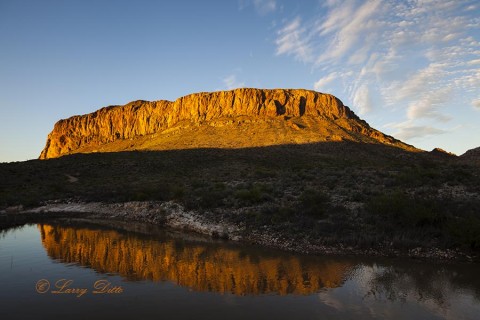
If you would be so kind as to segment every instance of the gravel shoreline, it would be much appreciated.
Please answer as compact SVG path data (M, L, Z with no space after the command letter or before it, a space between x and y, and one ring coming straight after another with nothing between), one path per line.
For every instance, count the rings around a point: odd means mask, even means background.
M209 236L233 241L260 245L303 254L348 255L403 257L432 260L478 262L479 258L458 250L419 247L407 250L398 250L387 245L366 249L341 245L324 245L318 241L312 241L306 238L295 239L272 229L266 225L255 228L248 228L242 223L236 223L214 216L209 212L199 212L192 210L187 210L181 205L172 201L136 201L120 203L48 201L45 205L25 210L22 206L8 208L0 212L0 230L24 224L45 221L55 218L77 218L143 222L186 232L192 232Z

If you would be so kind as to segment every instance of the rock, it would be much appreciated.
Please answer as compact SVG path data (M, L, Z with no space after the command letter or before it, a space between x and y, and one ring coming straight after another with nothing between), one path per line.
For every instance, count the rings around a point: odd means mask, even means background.
M293 143L306 143L332 141L352 141L372 143L381 143L412 151L417 149L382 133L372 128L357 116L337 98L332 95L301 89L255 89L243 88L234 90L192 94L180 98L173 102L163 100L150 102L141 100L131 102L125 105L106 107L89 114L58 121L49 135L45 147L41 153L40 159L53 158L72 153L104 151L177 149L184 148L213 147L231 147L235 148Z
M7 207L5 210L6 213L17 213L23 211L24 208L23 205L19 204L21 205Z

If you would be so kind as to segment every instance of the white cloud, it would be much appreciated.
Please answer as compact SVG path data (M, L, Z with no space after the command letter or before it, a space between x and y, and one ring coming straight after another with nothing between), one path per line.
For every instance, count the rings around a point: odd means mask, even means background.
M411 140L433 135L438 135L447 133L448 131L436 128L428 125L422 126L416 126L408 122L405 123L401 123L395 126L399 130L393 134L396 138L403 140Z
M222 79L223 82L225 86L228 90L244 87L245 86L244 82L239 82L237 79L235 74L232 74Z
M420 99L416 99L416 101L410 103L407 110L407 115L408 119L413 120L424 118L436 120L443 122L451 121L451 117L446 115L442 113L438 110L444 103L450 100L451 88L444 88L437 91L425 93L423 95Z
M318 30L322 36L336 32L346 26L354 13L354 2L350 1L345 3L344 5L339 5L339 2L333 2L327 3L327 7L329 7L330 13L326 16L325 20L318 28Z
M475 10L479 7L475 5L471 5L469 6L464 10L469 11Z
M480 98L472 100L471 104L475 109L480 110Z
M256 12L263 15L274 11L276 10L276 1L274 0L253 0L253 2Z
M310 62L312 58L311 54L312 54L310 46L306 37L306 32L305 28L301 26L301 19L297 17L280 30L278 32L278 37L276 41L277 48L276 53L278 55L286 54L287 55L293 55L295 59L299 60L303 62Z
M468 64L471 65L475 65L479 64L480 66L480 59L476 59L469 61Z
M252 5L256 13L260 15L265 15L269 13L273 12L277 9L277 5L276 0L239 0L238 4L239 10L243 10L248 7Z
M359 111L360 114L364 114L369 112L370 111L371 111L372 106L372 102L369 91L368 87L366 84L362 84L359 88L355 90L353 97L353 101L354 105Z
M397 128L402 139L444 133L445 131L437 128L458 114L453 106L471 105L480 110L477 97L480 84L480 44L478 31L480 20L475 11L477 5L475 0L446 0L370 1L352 0L348 1L328 0L323 4L319 14L309 19L299 16L278 28L276 43L276 55L289 55L302 62L311 64L316 70L321 70L323 74L312 86L318 91L333 90L337 93L345 93L341 98L362 114L375 110L395 114L398 122L407 121L408 125Z
M397 103L407 103L406 115L409 120L415 120L424 118L444 122L448 121L452 118L446 115L441 112L442 107L451 100L452 90L451 86L442 86L438 80L445 76L444 65L433 63L428 66L410 75L410 77L403 81L396 81L384 91L385 99L389 104L393 105Z
M362 42L363 48L354 52L363 52L362 57L366 57L369 50L369 46L373 44L374 38L373 34L378 26L378 21L375 17L378 11L382 10L380 0L370 0L357 7L353 6L353 0L345 5L340 5L336 4L331 8L326 20L317 30L321 36L330 35L330 39L328 39L328 45L325 51L318 56L316 62L320 63L341 58L348 54L358 43ZM356 61L361 61L365 59L358 59L358 55Z
M392 83L388 90L390 91L389 98L395 101L404 101L413 98L417 97L425 92L425 88L427 88L434 84L438 78L443 76L443 69L441 64L432 63L425 68L417 71L413 73L407 75L406 79L400 79Z
M316 82L314 84L314 89L317 91L322 91L326 88L328 84L335 80L339 77L339 73L337 72L333 72L327 75L328 76L323 77Z

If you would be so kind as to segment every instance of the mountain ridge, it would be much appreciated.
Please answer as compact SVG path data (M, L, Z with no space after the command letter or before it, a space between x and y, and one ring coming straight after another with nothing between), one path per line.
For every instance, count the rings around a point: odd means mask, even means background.
M47 159L73 153L108 152L135 150L160 150L198 148L202 147L235 148L273 145L293 143L297 144L332 141L349 141L384 144L411 151L419 150L371 127L335 96L310 90L300 89L268 89L242 88L228 91L204 92L190 94L179 98L174 101L163 100L153 101L138 100L122 105L104 107L94 112L61 120L56 123L39 158Z
M460 158L466 160L480 163L480 147L476 147L468 150L460 156Z

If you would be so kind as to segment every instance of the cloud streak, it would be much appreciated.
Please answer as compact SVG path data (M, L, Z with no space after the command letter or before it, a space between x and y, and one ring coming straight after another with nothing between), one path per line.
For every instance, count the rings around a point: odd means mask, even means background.
M253 2L256 12L263 15L264 14L266 14L275 11L277 6L275 0L253 0Z
M408 139L420 136L441 134L446 131L435 128L453 119L447 110L453 100L460 106L471 106L479 111L478 89L480 85L480 55L478 6L474 0L436 1L431 0L387 1L374 0L366 1L353 0L349 2L330 0L325 3L321 14L308 17L298 16L287 22L277 31L276 54L291 56L298 61L311 64L314 70L321 70L322 74L313 85L314 89L323 91L334 87L341 92L361 115L380 109L403 115L398 122L403 125L397 128L399 137Z
M277 4L276 0L239 0L238 4L239 6L239 10L242 10L248 7L253 5L253 7L256 13L260 15L265 15L274 12L277 8Z
M309 43L308 35L307 37L306 33L306 29L301 26L301 20L299 16L278 31L278 36L276 42L277 47L276 52L277 55L291 55L296 59L303 62L312 62L312 49Z
M436 128L431 126L425 125L421 126L417 126L410 124L401 124L395 127L399 130L395 134L396 137L403 140L411 140L426 137L426 136L444 134L448 132L448 131Z
M327 75L328 76L323 77L316 82L314 84L314 89L318 91L321 91L329 87L327 86L335 80L339 78L340 74L337 72L333 72Z
M474 108L480 111L480 98L478 99L471 100L473 101L471 103L473 107Z
M238 81L236 76L235 74L231 74L222 79L222 81L227 90L230 90L243 87L245 86L245 83L243 82Z
M352 51L358 43L363 42L364 46L371 44L374 37L369 33L378 29L378 22L374 17L381 9L381 0L372 0L356 6L354 1L347 2L347 4L336 4L329 6L329 12L326 19L317 29L319 36L329 36L327 49L316 58L317 64L339 59L344 57ZM353 61L357 61L362 62L366 57L366 48L360 56L354 56Z

